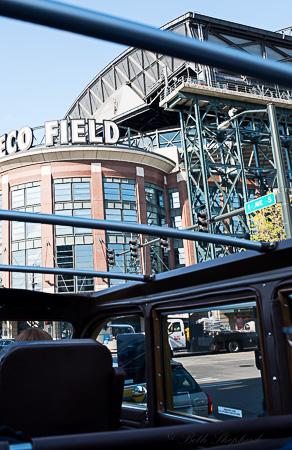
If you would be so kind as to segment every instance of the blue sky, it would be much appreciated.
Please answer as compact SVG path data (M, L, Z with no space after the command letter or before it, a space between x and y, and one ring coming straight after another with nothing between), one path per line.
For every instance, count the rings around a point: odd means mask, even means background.
M43 125L46 120L61 119L84 88L101 70L125 49L123 46L26 23L0 17L0 136L14 129L18 130L25 125L32 127ZM231 0L207 0L203 1L185 0L178 1L170 0L149 0L140 2L136 0L111 0L107 2L96 0L63 0L63 3L74 5L145 24L158 28L185 13L191 11L201 14L272 31L292 26L291 0L246 0L242 2Z

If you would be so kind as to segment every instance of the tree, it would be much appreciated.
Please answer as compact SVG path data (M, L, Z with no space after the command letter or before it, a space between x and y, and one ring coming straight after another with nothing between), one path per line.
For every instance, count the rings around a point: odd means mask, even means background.
M264 208L249 215L249 223L251 238L251 240L256 241L260 241L271 242L283 240L286 238L283 220L281 204L277 203L278 204L265 208Z

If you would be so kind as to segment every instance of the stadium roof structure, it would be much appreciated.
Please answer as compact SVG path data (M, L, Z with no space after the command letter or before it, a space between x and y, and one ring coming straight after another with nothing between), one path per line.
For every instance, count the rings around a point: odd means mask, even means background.
M208 86L212 86L217 81L223 79L241 85L263 85L259 80L252 80L245 76L220 71L216 69L156 53L131 47L126 50L102 70L86 87L73 104L66 114L66 118L93 118L97 120L110 119L143 132L174 126L177 122L177 118L171 112L165 111L158 107L160 96L168 86L182 76L195 78ZM194 12L189 12L163 26L161 29L204 41L208 41L281 62L292 64L292 37L280 31L273 32L201 15Z

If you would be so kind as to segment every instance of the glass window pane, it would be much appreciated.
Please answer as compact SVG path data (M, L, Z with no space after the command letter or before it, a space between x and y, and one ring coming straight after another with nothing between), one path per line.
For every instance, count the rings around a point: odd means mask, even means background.
M83 182L79 183L73 183L73 200L90 200L90 183L88 182Z
M153 188L145 187L146 201L147 203L156 204L155 197L155 192Z
M73 268L73 248L70 244L69 246L57 246L57 265L58 267L69 268Z
M41 224L35 223L26 223L26 236L28 239L31 238L40 238L41 236Z
M26 189L26 205L30 205L39 204L41 203L40 192L40 186L35 186L27 188Z
M73 268L73 248L70 244L69 246L56 246L57 262L57 267L64 268ZM58 292L74 292L74 277L70 275L63 274L58 276L57 282L58 284Z
M85 218L91 218L91 209L77 209L73 211L73 215L76 217ZM75 234L90 234L92 233L92 229L88 228L75 227Z
M12 272L12 287L17 289L24 289L26 286L26 280L25 273ZM13 265L17 265L24 266L25 264L25 251L23 250L19 250L21 251L16 251L12 252L12 263Z
M19 190L12 191L11 194L11 203L12 209L17 208L23 207L25 206L24 201L24 189L17 189Z
M175 414L205 417L222 421L258 417L267 414L265 397L262 380L260 346L257 324L256 302L229 304L223 306L210 304L205 308L174 312L164 318L168 333L168 341L165 348L166 378L166 386L170 375L172 380L172 394L167 397L167 411ZM180 350L184 350L189 355L177 357ZM169 350L169 346L173 353L172 360Z
M72 200L71 191L71 183L64 183L60 184L56 184L54 185L55 197L55 202L61 202L70 201Z
M132 222L137 223L137 214L135 210L123 210L123 221L126 222Z
M121 221L121 210L117 209L106 209L105 212L106 216L106 220L119 221Z
M76 268L84 270L93 270L93 247L90 243L89 245L76 245Z
M120 200L120 192L119 185L118 183L114 183L104 182L104 186L103 184L104 190L104 196L106 200Z
M73 233L73 227L69 226L60 225L56 225L56 235L72 235ZM60 210L59 212L58 210L58 215L67 216L72 216L72 210Z
M122 200L125 201L136 201L135 190L135 185L127 184L123 184L121 185L122 193Z
M25 237L25 223L23 222L12 221L12 241L14 241L23 240Z
M83 270L93 270L93 245L76 245L76 268ZM77 276L77 292L90 291L94 291L94 278L85 276L86 277Z
M42 264L42 249L40 248L35 248L33 249L28 249L27 252L27 265L30 266L41 266ZM38 291L42 291L42 274L32 273L31 274L27 274L27 289Z
M171 210L173 208L180 208L180 204L179 195L178 191L174 192L172 192L169 194L170 206Z

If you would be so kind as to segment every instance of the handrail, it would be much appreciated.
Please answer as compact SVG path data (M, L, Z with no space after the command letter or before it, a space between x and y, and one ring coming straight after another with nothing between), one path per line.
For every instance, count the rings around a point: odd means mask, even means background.
M7 17L50 27L121 44L155 52L192 62L203 64L246 75L289 87L292 87L292 69L289 65L258 57L236 49L229 48L207 41L203 41L130 21L69 5L45 0L0 0L0 15Z
M279 100L292 101L292 91L285 89L286 90L280 89L276 86L273 88L263 85L247 84L243 82L241 84L222 79L223 80L217 81L209 81L208 83L194 77L182 76L175 80L167 87L163 90L160 96L160 101L162 101L170 94L176 89L184 83L190 85L199 86L202 90L210 88L209 87L237 93L251 95L263 98L271 101L275 99Z
M52 224L95 229L113 231L128 232L153 236L175 238L223 245L248 249L260 252L266 252L276 249L277 242L259 242L243 239L239 239L225 235L221 235L171 228L151 225L135 224L125 222L101 220L97 219L80 218L57 215L42 214L18 211L4 210L0 210L0 219L5 220L20 221L34 223Z

